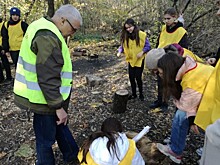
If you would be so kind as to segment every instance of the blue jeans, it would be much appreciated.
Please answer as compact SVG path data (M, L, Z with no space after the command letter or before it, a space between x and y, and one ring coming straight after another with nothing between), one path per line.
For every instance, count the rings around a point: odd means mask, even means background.
M33 125L36 138L36 140L37 160L36 165L53 165L55 164L54 153L53 155L52 145L57 141L59 148L63 154L63 158L65 162L69 162L74 160L77 159L77 156L79 149L68 127L68 126L63 124L59 125L56 124L57 116L55 115L42 115L34 113Z
M185 112L181 110L177 110L173 119L172 125L171 136L171 140L170 147L173 152L178 155L180 155L182 154L184 149L185 149L186 139L189 129L189 122Z

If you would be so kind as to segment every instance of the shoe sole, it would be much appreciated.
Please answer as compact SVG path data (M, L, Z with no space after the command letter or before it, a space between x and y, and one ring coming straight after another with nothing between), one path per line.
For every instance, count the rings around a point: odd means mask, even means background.
M178 164L182 163L181 162L181 160L178 160L173 156L165 152L158 147L158 143L157 145L157 149L162 153L167 156L174 162Z

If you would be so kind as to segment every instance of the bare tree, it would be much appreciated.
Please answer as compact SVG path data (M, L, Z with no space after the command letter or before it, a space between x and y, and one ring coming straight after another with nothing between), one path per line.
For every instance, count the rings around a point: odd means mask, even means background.
M47 15L51 17L54 15L54 0L47 0L48 2L48 8Z
M26 23L27 18L31 11L34 5L35 1L36 0L32 0L32 1L27 12L24 14L24 18L23 18Z

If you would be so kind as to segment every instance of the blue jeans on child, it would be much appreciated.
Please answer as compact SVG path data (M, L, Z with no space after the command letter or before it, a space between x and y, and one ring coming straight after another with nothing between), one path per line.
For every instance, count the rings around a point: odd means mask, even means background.
M53 152L52 147L56 140L63 155L63 158L64 162L69 162L74 160L77 159L77 156L79 149L67 125L62 124L58 125L56 124L57 116L55 115L42 115L34 113L33 125L36 138L36 140L37 160L36 165L55 165L55 161Z
M171 140L170 147L173 152L178 155L182 155L183 151L185 147L186 139L189 129L189 122L185 112L181 110L177 110L173 119L172 125L171 136Z

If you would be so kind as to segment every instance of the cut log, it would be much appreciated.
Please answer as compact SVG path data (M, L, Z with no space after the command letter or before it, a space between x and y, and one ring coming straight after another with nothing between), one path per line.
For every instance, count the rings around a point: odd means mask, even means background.
M127 108L128 94L129 94L127 90L125 89L121 89L117 91L116 92L114 96L113 107L112 109L114 113L123 113L125 112Z

